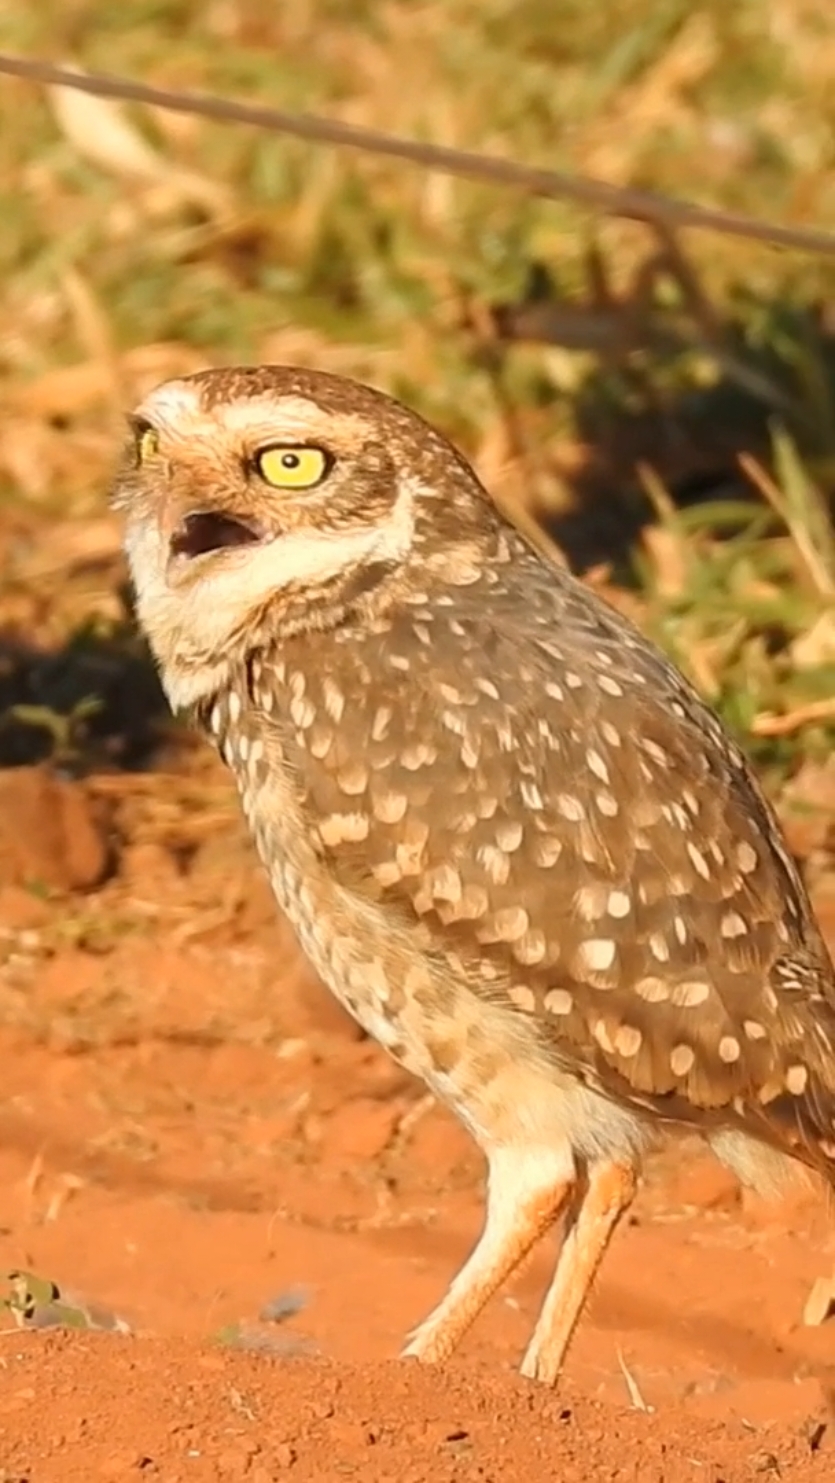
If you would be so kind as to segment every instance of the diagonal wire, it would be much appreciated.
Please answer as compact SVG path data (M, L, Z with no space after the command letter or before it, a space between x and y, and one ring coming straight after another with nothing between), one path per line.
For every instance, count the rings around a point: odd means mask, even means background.
M793 227L760 221L745 215L701 206L652 192L616 186L584 176L526 166L510 160L403 138L305 113L297 114L262 105L249 104L202 93L168 90L113 75L81 72L40 60L0 53L0 73L49 86L70 87L95 96L133 102L213 120L240 123L314 142L355 149L380 156L398 159L439 172L516 189L543 198L564 198L607 214L666 227L704 230L817 254L835 255L835 234L818 229Z

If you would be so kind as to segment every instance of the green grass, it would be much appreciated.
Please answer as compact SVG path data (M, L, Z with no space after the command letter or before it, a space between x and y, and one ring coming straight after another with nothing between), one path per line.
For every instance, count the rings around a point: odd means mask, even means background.
M124 116L160 154L159 179L150 187L89 156L90 125L74 143L42 91L0 78L0 526L21 518L48 532L52 519L96 520L103 509L119 409L152 379L205 362L282 358L344 371L399 394L465 446L501 499L539 517L579 566L606 560L647 628L686 666L763 766L784 775L835 742L835 716L823 705L835 692L835 564L831 516L835 471L835 263L696 233L679 241L677 257L646 270L663 245L638 224L596 220L572 207L242 129L127 109ZM198 87L661 191L788 222L825 225L835 218L835 24L819 0L691 4L681 0L434 0L322 0L263 7L245 0L76 0L61 18L8 4L0 17L0 45L170 85ZM57 589L46 635L53 646L82 620ZM17 574L13 555L0 575L0 627L7 621L3 585ZM533 342L485 333L490 322L534 336ZM78 377L56 386L59 367L78 367ZM771 716L795 717L774 735ZM758 461L743 473L739 453Z

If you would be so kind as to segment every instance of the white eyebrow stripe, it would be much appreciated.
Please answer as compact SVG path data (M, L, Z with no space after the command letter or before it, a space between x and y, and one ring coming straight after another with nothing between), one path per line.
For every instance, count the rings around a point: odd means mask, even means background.
M201 404L201 388L182 380L170 380L153 390L136 409L137 416L146 418L156 427L181 443L193 438L201 440L218 437L218 431L249 442L304 443L326 440L337 422L340 443L360 445L368 436L368 424L365 418L349 412L329 413L312 400L301 396L265 394L261 396L232 398L228 403L216 402L208 412Z
M178 430L178 425L181 421L194 422L200 417L200 401L197 388L182 380L171 380L154 389L135 409L135 415L141 418L145 418L155 426L168 428L174 431Z
M226 431L235 434L257 435L277 441L315 441L317 437L325 438L336 421L339 427L340 441L363 440L368 434L368 420L351 413L343 412L331 414L309 399L301 396L283 395L277 398L266 395L257 397L235 399L225 405L219 404L213 409L214 417Z

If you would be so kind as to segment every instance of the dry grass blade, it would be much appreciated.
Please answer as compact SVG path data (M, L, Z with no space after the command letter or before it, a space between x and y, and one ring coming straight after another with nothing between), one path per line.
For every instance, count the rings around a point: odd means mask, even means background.
M654 1408L647 1403L643 1396L636 1379L627 1366L622 1350L618 1347L617 1354L619 1364L629 1396L632 1407L637 1410L651 1415Z
M164 188L173 201L191 202L204 210L209 217L226 217L231 209L231 194L227 188L193 172L179 169L164 158L129 121L117 101L81 91L76 86L48 86L47 95L57 122L67 140L82 158L116 178L147 187ZM79 69L73 68L80 78L83 74Z
M644 532L644 546L652 563L653 579L658 596L670 601L679 599L686 590L691 566L691 553L676 516L675 505L663 482L649 465L640 462L637 470L639 479L658 521Z
M815 1281L804 1306L803 1315L803 1324L808 1327L817 1327L824 1323L831 1315L833 1307L833 1279L820 1277Z
M835 665L835 607L827 609L813 622L812 626L799 635L791 646L791 657L793 665L799 670L825 665Z
M753 734L762 737L786 737L810 725L831 722L835 723L835 698L812 702L798 707L782 715L775 715L767 713L756 716L751 727Z
M127 397L127 391L122 374L111 325L103 306L87 278L75 268L66 268L62 276L64 293L74 322L79 342L87 353L91 364L99 368L107 393L114 433L120 437L123 424L123 410Z
M119 103L83 93L73 87L48 87L47 96L58 124L65 137L82 158L119 178L152 183L157 181L165 167L157 153L126 118Z
M746 452L739 455L739 462L744 472L779 517L795 543L804 567L815 590L824 598L835 598L835 541L828 512L819 492L800 463L794 445L782 430L774 438L775 462L780 483L768 473L756 459Z

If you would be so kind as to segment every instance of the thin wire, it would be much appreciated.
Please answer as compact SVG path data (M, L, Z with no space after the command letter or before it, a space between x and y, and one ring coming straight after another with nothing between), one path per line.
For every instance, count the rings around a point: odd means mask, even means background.
M822 255L835 255L835 234L817 229L797 228L759 221L749 216L701 206L651 192L619 187L579 175L525 166L510 160L402 138L308 114L295 114L267 106L243 103L203 93L172 91L112 75L81 73L43 60L22 58L0 53L0 73L49 86L69 87L94 96L128 101L220 121L240 123L314 142L355 149L416 164L435 171L512 188L543 198L564 198L610 215L671 228L704 230Z

